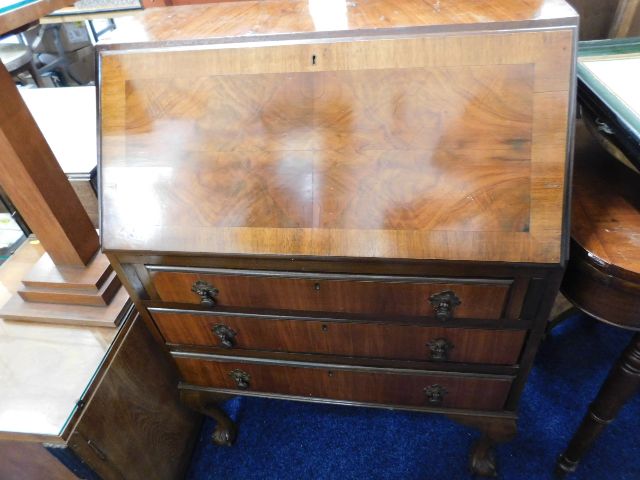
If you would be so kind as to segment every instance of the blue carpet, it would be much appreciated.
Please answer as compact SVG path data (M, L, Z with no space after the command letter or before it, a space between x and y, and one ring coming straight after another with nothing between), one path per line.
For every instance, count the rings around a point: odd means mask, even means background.
M435 415L237 397L223 406L239 426L239 436L234 447L217 447L208 442L214 424L210 420L204 423L188 476L189 480L316 479L403 479L471 479L467 469L468 449L479 433ZM501 479L552 479L555 459L566 445L615 360L631 338L631 333L605 325L583 316L576 316L558 326L541 346L520 405L519 433L513 441L499 447L497 453ZM640 479L640 395L623 408L618 418L605 432L570 479L607 480Z

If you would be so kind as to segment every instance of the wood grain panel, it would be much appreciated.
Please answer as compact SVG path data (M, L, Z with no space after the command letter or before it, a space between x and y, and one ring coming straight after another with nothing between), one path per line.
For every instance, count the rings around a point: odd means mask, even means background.
M152 311L153 318L168 343L190 345L221 347L221 340L213 331L213 327L223 325L231 329L235 334L232 339L233 351L244 349L326 354L413 360L433 360L428 343L444 337L450 344L446 360L453 362L501 364L516 364L527 332L524 331L489 330L429 327L406 325L320 321L305 319L279 319L275 318L194 313L189 314L166 311Z
M145 479L150 478L171 480L183 477L189 463L191 451L199 429L199 416L182 405L176 387L177 373L168 356L154 341L140 319L136 318L95 393L85 407L84 412L69 440L69 446L103 479Z
M6 33L17 29L33 22L37 22L42 17L60 8L73 4L73 0L40 0L24 4L17 8L8 10L0 14L0 37Z
M532 67L518 66L388 70L286 74L222 76L173 81L151 80L144 89L127 88L127 160L156 175L153 192L174 200L165 204L164 213L177 225L207 227L331 228L425 230L527 231L529 220L529 165L532 110ZM126 169L115 180L119 191L140 180ZM140 209L137 225L157 221ZM177 157L181 164L180 175L162 175L161 171L174 170ZM472 86L464 89L448 88L454 82ZM465 105L463 111L451 105Z
M42 243L56 264L80 267L88 264L99 248L99 240L94 228L83 207L21 97L11 76L3 65L0 65L0 156L0 183L31 229Z
M229 2L179 8L155 9L137 13L132 19L133 28L110 33L101 41L113 48L140 43L163 44L226 41L230 38L249 41L271 36L286 37L340 35L362 35L377 30L403 32L419 29L428 32L437 32L446 27L450 29L507 28L577 24L577 13L563 0L459 0L455 2L427 2L420 0L381 0L362 2L310 2L306 0L253 1Z
M572 303L595 318L627 328L640 330L640 252L638 239L640 230L640 174L615 159L590 133L584 124L580 121L576 134L576 163L572 201L571 255L561 289Z
M581 251L590 258L589 262L608 275L640 284L640 254L638 232L640 228L640 175L616 160L591 135L582 121L576 133L576 163L572 204L572 238L578 247L575 252Z
M76 476L62 464L40 444L21 441L0 441L0 477L4 480L41 480L46 478L48 480L78 480Z
M399 35L392 38L376 38L391 32L383 30L358 41L345 41L342 37L289 42L254 42L243 44L211 44L188 48L151 48L147 43L146 48L123 51L101 49L99 53L104 75L116 68L121 68L129 82L137 81L141 84L154 79L166 80L180 78L179 72L196 71L198 76L208 77L215 75L245 75L286 73L347 71L436 67L462 67L531 64L538 66L562 60L553 74L548 67L537 73L534 82L536 92L566 91L569 86L571 65L572 29L539 32L523 31L495 32L490 29L482 33L471 35L450 31L445 35Z
M374 150L430 150L437 146L444 149L508 150L514 159L527 160L532 120L533 64L515 65L412 67L387 68L370 66L350 70L297 72L248 74L242 70L233 75L213 71L211 76L154 78L145 81L142 89L139 76L126 81L126 125L128 156L143 165L174 165L176 154L196 152L232 152L331 151L355 153ZM178 139L175 134L164 136L165 129L180 125L187 138Z
M260 309L302 310L311 311L430 317L434 316L434 310L428 299L431 295L451 289L462 302L454 310L453 318L475 318L498 319L502 314L510 284L474 283L448 283L444 281L394 280L392 276L384 280L372 281L364 280L330 279L321 275L304 278L291 274L285 277L227 274L221 272L217 274L151 271L152 282L162 301L169 302L200 304L201 298L191 290L196 281L205 281L219 290L216 299L217 306L242 307Z
M185 381L197 386L237 389L240 395L242 392L228 373L236 369L246 372L250 377L248 390L308 397L330 398L340 400L403 405L410 406L430 406L425 394L424 389L432 385L439 385L445 388L447 392L439 406L447 408L473 409L489 411L497 411L502 408L511 384L511 380L505 379L484 378L479 376L447 376L430 373L387 373L383 370L371 369L364 371L324 368L314 368L295 366L256 364L235 361L210 361L174 355L179 369Z
M29 435L39 435L47 442L57 442L75 408L75 404L87 387L116 336L118 329L25 322L17 322L1 319L0 324L0 380L2 387L0 398L0 412L15 412L0 416L0 437L7 436L7 432ZM42 245L32 243L33 237L24 242L9 259L0 266L0 303L3 307L21 285L21 281L32 266L44 253ZM64 307L58 306L62 310L69 310Z
M122 284L115 272L112 271L109 277L97 292L88 292L82 289L75 290L70 288L62 289L37 289L26 286L22 287L18 292L22 299L28 302L34 302L51 303L71 305L80 305L102 307L108 306L111 301L118 292Z
M103 53L102 189L104 246L106 251L147 251L348 257L373 257L558 263L559 259L568 115L573 29L534 32L437 35L347 42L330 39L321 42L263 43ZM197 64L197 75L182 78L175 72L192 72Z
M640 330L640 322L638 315L640 308L640 283L637 279L633 282L604 272L612 268L605 265L598 265L592 256L580 246L572 241L571 250L571 257L561 287L561 291L574 305L587 314L602 321L633 330Z

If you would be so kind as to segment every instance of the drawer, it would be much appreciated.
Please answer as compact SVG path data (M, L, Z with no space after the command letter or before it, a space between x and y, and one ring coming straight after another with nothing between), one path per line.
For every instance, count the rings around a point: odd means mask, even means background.
M163 267L148 267L153 285L162 301L171 302L251 308L384 315L435 317L441 320L461 318L499 319L502 315L512 282L508 280L460 280L413 277L329 275L314 274L213 269L174 269Z
M279 365L269 361L255 362L234 360L230 361L224 357L212 355L206 358L184 353L175 353L174 357L185 382L197 386L237 390L240 394L244 391L358 402L419 407L435 407L497 411L503 408L512 383L511 377L473 375L469 374L443 374L410 370L344 367L332 365L317 365L300 362L289 362Z
M526 331L431 327L411 325L371 323L292 318L275 318L270 316L213 314L198 312L178 312L162 309L149 309L166 342L174 344L205 346L242 350L263 350L413 360L424 360L495 364L513 364L517 362L526 335Z

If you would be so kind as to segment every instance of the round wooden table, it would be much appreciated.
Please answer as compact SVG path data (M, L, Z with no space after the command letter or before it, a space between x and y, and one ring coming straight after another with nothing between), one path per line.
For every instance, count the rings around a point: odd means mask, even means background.
M576 148L572 202L571 249L570 258L561 288L562 293L580 310L596 319L625 329L640 330L640 174L612 157L583 126L579 124L576 135ZM582 457L605 427L615 418L619 410L640 389L640 333L636 333L612 369L567 448L557 462L557 473L561 474L574 471Z

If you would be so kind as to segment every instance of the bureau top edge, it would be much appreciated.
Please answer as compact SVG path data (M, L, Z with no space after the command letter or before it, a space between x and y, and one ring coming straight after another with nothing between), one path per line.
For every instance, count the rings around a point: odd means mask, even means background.
M414 0L406 0L400 5L392 0L335 0L329 3L312 0L263 0L259 1L240 1L150 9L138 12L126 18L133 28L126 28L126 36L117 29L103 37L97 47L98 51L120 50L273 41L278 42L367 37L376 37L515 30L557 28L575 28L578 24L578 16L574 9L563 0L514 1L500 0L467 0L454 2Z

